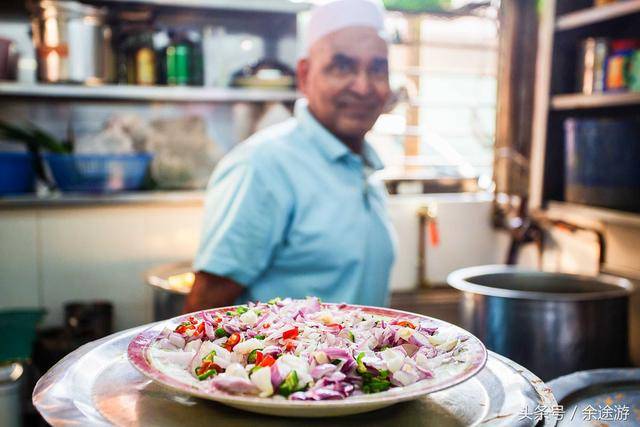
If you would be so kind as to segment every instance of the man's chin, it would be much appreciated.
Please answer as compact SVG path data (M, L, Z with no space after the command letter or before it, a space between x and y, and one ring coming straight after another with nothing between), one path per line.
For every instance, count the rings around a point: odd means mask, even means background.
M351 139L362 139L367 132L372 128L373 124L369 120L365 121L343 119L339 125L337 131L337 133L343 137Z

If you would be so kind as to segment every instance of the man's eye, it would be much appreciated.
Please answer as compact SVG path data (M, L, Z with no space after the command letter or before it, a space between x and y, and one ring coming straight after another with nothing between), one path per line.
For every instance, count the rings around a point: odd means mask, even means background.
M334 64L334 68L336 71L343 72L351 72L353 68L353 65L347 62L338 62Z
M384 76L388 75L388 66L385 64L377 64L370 67L369 71L370 75L375 76Z

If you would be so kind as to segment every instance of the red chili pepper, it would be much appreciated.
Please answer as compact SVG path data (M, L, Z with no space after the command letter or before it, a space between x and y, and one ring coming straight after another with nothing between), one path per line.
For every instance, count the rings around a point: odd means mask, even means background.
M262 327L265 329L269 328L270 326L270 324L268 323L264 323Z
M269 355L268 355L264 357L258 365L258 366L263 367L268 367L273 365L276 361L276 360L273 356Z
M412 323L408 321L405 320L397 322L397 325L405 327L408 327L414 329L417 327Z
M237 333L233 333L228 339L225 344L225 348L230 351L240 342L240 335Z
M284 350L287 351L293 351L296 347L296 346L295 342L291 341L292 340L287 340L285 344Z
M259 366L262 361L263 361L264 357L263 353L259 351L257 351L256 354L256 359L255 364Z
M195 317L191 316L188 319L189 322L193 324L196 324L197 323L197 319Z
M204 360L206 361L203 361L202 365L196 369L196 375L201 375L211 369L215 369L217 373L219 373L223 372L223 369L218 365L210 361Z
M181 324L183 325L179 325L175 330L175 332L182 334L186 332L186 331L190 329L194 329L194 326L190 324Z
M205 329L205 323L203 322L198 325L197 330L198 333L202 333Z
M283 339L287 340L288 339L292 339L298 336L299 335L299 331L297 327L294 327L293 329L285 331L283 334Z

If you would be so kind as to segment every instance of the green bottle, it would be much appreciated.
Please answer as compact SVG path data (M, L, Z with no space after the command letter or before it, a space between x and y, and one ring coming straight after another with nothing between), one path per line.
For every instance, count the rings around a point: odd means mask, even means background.
M167 71L167 84L172 85L186 85L189 83L190 75L190 49L188 44L181 40L168 46L166 51Z

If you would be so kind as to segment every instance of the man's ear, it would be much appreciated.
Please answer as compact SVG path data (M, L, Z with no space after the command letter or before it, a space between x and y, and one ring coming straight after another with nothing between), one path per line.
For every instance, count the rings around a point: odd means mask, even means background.
M307 85L310 66L308 58L302 58L297 63L296 71L297 85L299 91L306 95L306 91Z

